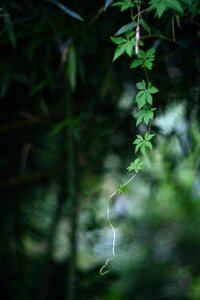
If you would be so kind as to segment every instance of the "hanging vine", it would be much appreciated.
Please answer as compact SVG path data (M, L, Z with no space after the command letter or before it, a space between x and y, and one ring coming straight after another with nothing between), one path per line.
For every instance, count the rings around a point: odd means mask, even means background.
M146 131L143 135L137 134L135 140L133 141L135 156L127 168L128 172L135 172L128 181L120 185L110 196L108 201L107 216L108 223L113 233L112 246L112 254L106 261L100 270L100 274L104 275L109 272L108 265L111 260L115 258L115 250L116 232L110 218L110 209L111 201L115 195L123 193L127 184L131 182L144 167L144 157L148 154L147 152L152 150L152 141L155 135L152 131L151 127L156 108L154 106L154 94L159 92L158 88L152 84L149 74L153 67L156 55L156 50L154 46L146 50L143 35L147 30L148 37L152 38L149 27L144 17L153 11L155 11L154 18L161 18L165 12L169 10L173 12L171 21L172 27L172 37L171 42L175 41L174 19L179 24L180 20L179 17L184 14L184 11L190 10L190 5L196 1L190 0L151 0L147 2L140 0L125 0L114 2L110 0L105 2L105 9L112 4L112 7L118 7L122 13L125 11L130 11L130 18L129 23L122 26L117 32L114 37L111 37L111 41L116 45L116 49L114 53L113 62L120 58L123 55L127 55L132 60L130 64L130 69L141 68L143 71L144 77L141 81L136 83L137 91L135 98L135 103L137 107L137 111L135 114L136 126L138 126L142 123L144 123L146 127Z

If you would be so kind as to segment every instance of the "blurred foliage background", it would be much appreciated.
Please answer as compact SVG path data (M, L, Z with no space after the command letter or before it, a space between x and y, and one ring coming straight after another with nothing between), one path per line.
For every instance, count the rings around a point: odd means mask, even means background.
M141 71L129 70L128 58L112 64L114 48L109 39L127 19L126 13L122 14L115 8L103 11L104 1L62 1L62 4L76 12L79 19L72 17L52 1L14 0L1 0L0 5L0 113L0 290L2 300L21 300L108 299L112 300L131 299L147 300L166 299L200 299L200 176L199 172L200 154L199 104L200 98L200 25L198 19L200 10L198 1L192 1L191 11L180 19L180 26L175 26L176 41L172 43L171 11L160 20L156 19L153 12L148 15L146 20L152 32L145 43L156 48L157 62L151 74L152 81L159 87L160 92L156 99L157 115L152 128L157 135L153 152L147 157L145 170L128 186L125 194L116 197L112 204L111 216L117 231L116 259L112 261L109 274L102 278L98 271L111 251L112 236L106 220L106 213L108 197L120 183L128 178L126 168L134 154L132 144L136 131L134 118L135 108L134 100L135 84L142 76ZM138 131L143 132L144 128L140 126Z

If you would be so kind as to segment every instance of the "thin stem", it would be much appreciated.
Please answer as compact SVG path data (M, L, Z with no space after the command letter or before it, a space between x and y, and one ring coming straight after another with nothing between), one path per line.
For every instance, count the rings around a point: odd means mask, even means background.
M134 174L128 181L123 184L123 188L124 187L131 181L135 178L137 174Z
M145 76L146 76L147 84L149 82L149 78L148 73L146 68L144 68Z
M116 255L115 253L116 235L116 231L111 221L110 216L110 211L111 201L113 198L118 192L118 190L115 190L110 196L108 200L107 217L107 221L111 229L113 234L112 245L112 256L111 256L107 259L105 263L101 268L99 272L102 276L106 275L109 271L108 269L106 270L107 267L109 262L114 259ZM131 178L124 183L123 186L124 187L137 176L136 175L135 173Z
M175 43L176 42L175 33L175 27L174 20L175 16L173 16L172 19L172 32L173 42Z
M139 14L141 16L143 13L147 11L147 9L143 9L145 10L139 11L138 12L135 16L134 14L134 18L137 18Z
M156 37L167 41L178 45L182 47L183 47L181 44L176 41L173 41L173 39L168 38L162 35L163 34L155 33L156 34L146 35L141 36L141 39L145 40L143 39L155 38L153 37L157 38Z

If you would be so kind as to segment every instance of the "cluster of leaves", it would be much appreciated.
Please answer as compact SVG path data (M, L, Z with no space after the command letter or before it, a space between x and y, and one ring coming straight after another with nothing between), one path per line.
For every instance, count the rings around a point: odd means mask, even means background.
M152 70L155 57L155 48L152 48L145 50L139 48L144 46L141 35L142 30L148 31L150 35L150 28L141 15L155 10L155 17L161 18L165 12L171 11L176 17L177 22L182 15L189 13L192 17L195 13L200 12L200 5L199 0L150 0L146 2L146 8L141 10L141 5L144 5L144 2L140 0L123 0L112 3L110 0L110 5L119 7L121 12L130 10L131 22L125 25L123 25L111 39L113 43L117 45L114 55L113 62L124 54L128 55L130 58L134 58L129 68L133 69L139 67L144 71L146 79L135 84L138 90L135 99L138 110L135 115L136 121L136 127L142 123L146 124L147 131L144 136L138 135L133 143L135 146L135 153L139 152L143 155L146 155L147 149L152 150L152 143L151 141L154 136L151 132L151 125L154 115L155 108L153 106L153 95L157 93L158 89L149 81L147 71ZM136 173L143 168L143 163L140 157L139 157L132 161L127 169ZM123 190L123 186L117 190L121 193ZM108 7L108 1L106 1L107 5Z
M153 66L153 62L155 59L155 48L152 48L147 51L140 50L136 59L134 59L134 60L130 66L130 68L135 68L139 66L142 66L140 67L145 68L151 70Z
M146 76L146 80L143 79L141 82L135 83L139 93L136 94L135 100L138 110L135 115L136 119L136 126L144 122L147 127L147 131L144 136L138 135L133 143L135 146L135 153L140 153L145 156L148 149L152 151L152 143L151 141L154 136L150 131L151 127L151 121L153 120L155 108L153 108L153 95L159 91L149 80L147 75L147 71L152 69L155 58L155 48L151 48L146 51L140 49L138 54L135 48L137 42L140 48L144 45L139 35L138 39L137 34L140 30L141 24L146 24L142 21L141 23L140 1L123 0L115 3L114 2L113 6L118 6L122 12L128 9L132 10L131 11L131 22L121 27L115 35L115 36L111 38L112 42L117 45L114 55L113 60L114 61L124 54L128 55L131 59L133 56L133 60L129 68L134 68L141 67L145 72ZM129 172L133 170L136 174L142 169L144 164L141 158L137 157L134 161L131 162L127 169ZM117 189L120 194L123 190L124 184ZM133 9L136 8L136 13L134 18ZM151 7L153 4L151 2ZM137 19L137 22L134 21Z
M161 18L162 17L164 13L168 12L170 10L176 14L182 16L189 13L193 16L199 13L200 11L200 4L199 0L150 0L146 3L148 7L146 11L149 12L153 10L156 10L155 17ZM112 5L113 0L106 0L105 5L105 10L109 5L121 7L120 8L121 12L123 12L129 9L133 9L135 6L139 5L143 1L137 0L124 0L116 2Z
M149 10L154 9L152 10L156 10L156 16L160 18L161 18L164 13L169 10L173 10L174 12L179 14L182 15L186 12L189 11L192 15L195 11L196 13L197 8L199 5L199 1L197 0L153 0L149 1L150 6L149 9Z

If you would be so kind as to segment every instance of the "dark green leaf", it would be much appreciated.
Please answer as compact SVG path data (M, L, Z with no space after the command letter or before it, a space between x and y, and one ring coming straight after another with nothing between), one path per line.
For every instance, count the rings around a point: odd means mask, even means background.
M113 62L117 59L123 54L125 53L126 48L126 44L124 44L119 46L118 46L116 50L115 51L113 59Z
M152 69L153 65L151 61L147 60L144 62L144 67L150 70Z
M123 26L116 32L115 36L117 36L132 30L132 29L136 27L136 23L134 22L130 22L132 23L129 23Z
M6 11L7 13L4 17L3 15L4 24L5 22L5 27L9 37L11 43L14 49L16 49L16 39L14 30L12 21L9 14L7 10Z
M177 0L166 0L166 3L167 7L173 9L182 14L184 12L179 1Z
M141 59L136 59L131 63L130 68L135 68L143 64L143 60Z
M126 42L126 39L123 37L111 37L112 42L118 45L120 45Z

